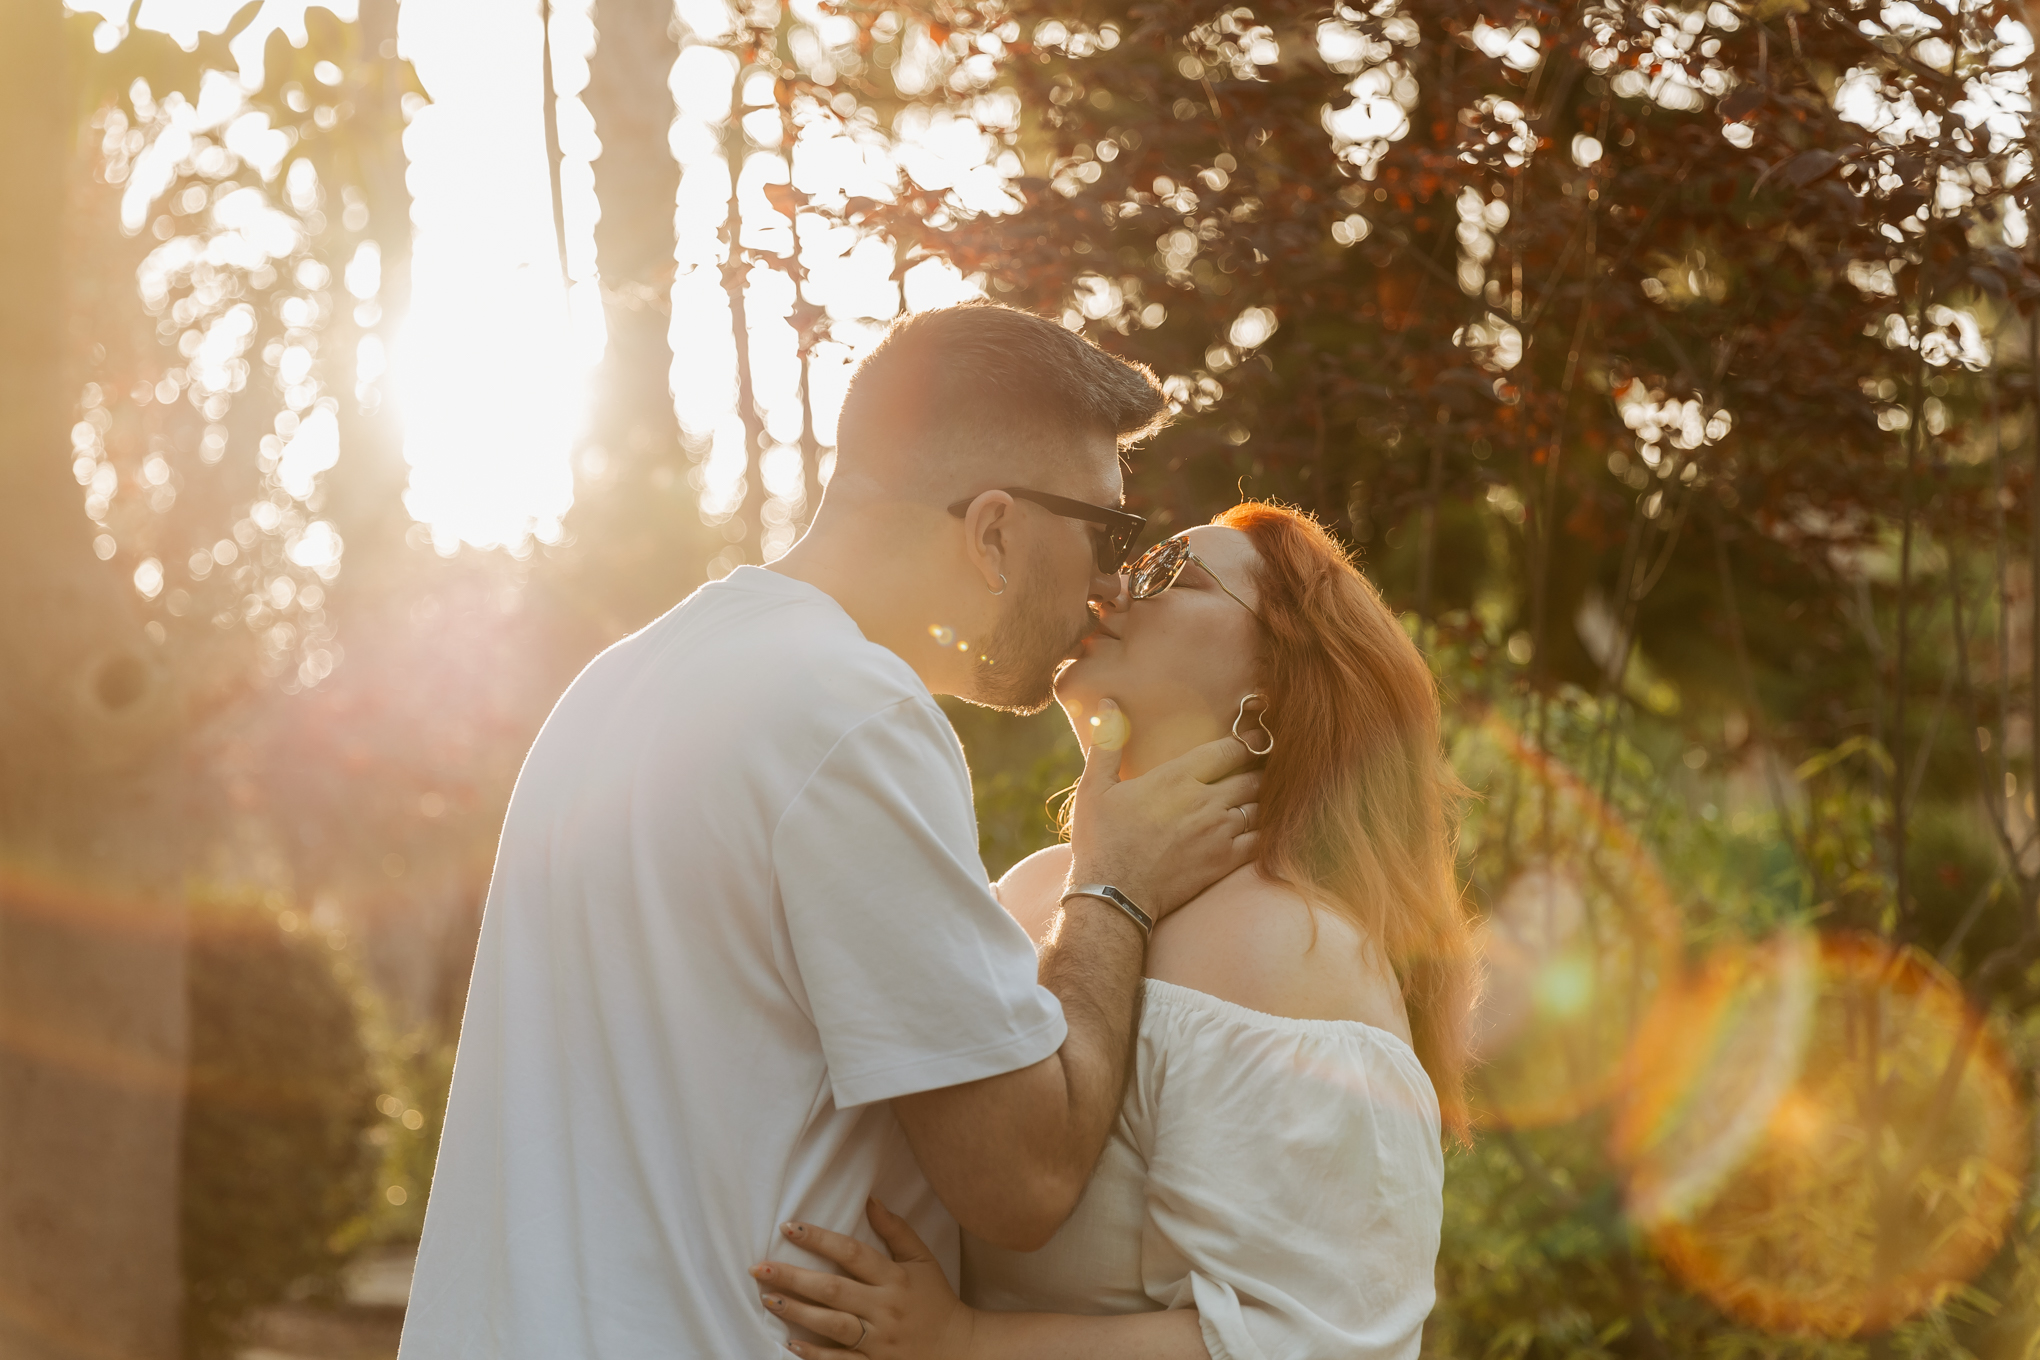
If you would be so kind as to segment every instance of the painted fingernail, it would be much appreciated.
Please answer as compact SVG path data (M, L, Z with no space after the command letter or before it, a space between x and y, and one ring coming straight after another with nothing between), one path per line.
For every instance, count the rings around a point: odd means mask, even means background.
M776 1312L782 1310L785 1305L785 1299L775 1295L766 1295L763 1300L766 1306Z
M805 1227L799 1223L789 1222L782 1225L782 1230L788 1237L797 1239L803 1236L805 1232Z
M752 1273L758 1278L768 1278L772 1276L773 1272L773 1268L769 1263L755 1266Z

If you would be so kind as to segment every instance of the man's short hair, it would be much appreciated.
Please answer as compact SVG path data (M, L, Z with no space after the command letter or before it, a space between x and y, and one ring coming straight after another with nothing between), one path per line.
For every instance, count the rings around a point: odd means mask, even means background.
M1075 460L1079 438L1088 433L1107 434L1123 450L1167 421L1166 399L1149 368L1113 356L1052 320L1004 305L976 302L901 316L855 370L838 419L836 472L857 474L903 494L949 497L1002 485L1029 484Z

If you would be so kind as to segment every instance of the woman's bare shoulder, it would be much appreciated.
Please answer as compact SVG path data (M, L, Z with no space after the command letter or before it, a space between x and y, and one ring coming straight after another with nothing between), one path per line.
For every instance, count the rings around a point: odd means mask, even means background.
M1263 878L1253 865L1228 876L1157 925L1148 952L1147 976L1205 993L1252 1010L1292 1018L1360 1021L1409 1039L1408 1024L1395 978L1357 925L1338 912L1313 905L1294 888Z
M1013 865L995 886L995 893L1002 905L1023 927L1038 948L1053 922L1072 862L1072 851L1069 844L1061 843L1036 852Z

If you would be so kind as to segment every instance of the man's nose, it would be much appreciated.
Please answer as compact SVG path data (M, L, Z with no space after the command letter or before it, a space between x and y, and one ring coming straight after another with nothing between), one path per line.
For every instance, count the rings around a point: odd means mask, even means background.
M1109 574L1095 572L1090 599L1100 605L1102 611L1124 612L1131 604L1129 578L1124 572Z

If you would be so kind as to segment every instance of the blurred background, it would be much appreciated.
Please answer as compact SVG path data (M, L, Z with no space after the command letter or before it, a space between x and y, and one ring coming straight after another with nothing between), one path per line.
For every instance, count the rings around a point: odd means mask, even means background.
M1436 663L1470 807L1461 858L1486 957L1476 1146L1453 1154L1429 1353L1441 1357L2040 1357L2040 1232L2030 1103L2040 1039L2040 627L2040 285L2033 229L2032 25L2020 3L1414 0L1246 4L1053 0L401 0L3 0L0 43L0 1357L390 1357L395 1348L493 846L518 763L555 695L593 654L732 567L782 553L819 502L847 371L896 313L982 295L1045 312L1162 375L1179 420L1131 460L1130 503L1165 535L1253 494L1308 507L1343 535ZM1054 836L1044 805L1080 765L1064 724L958 708L992 874Z

